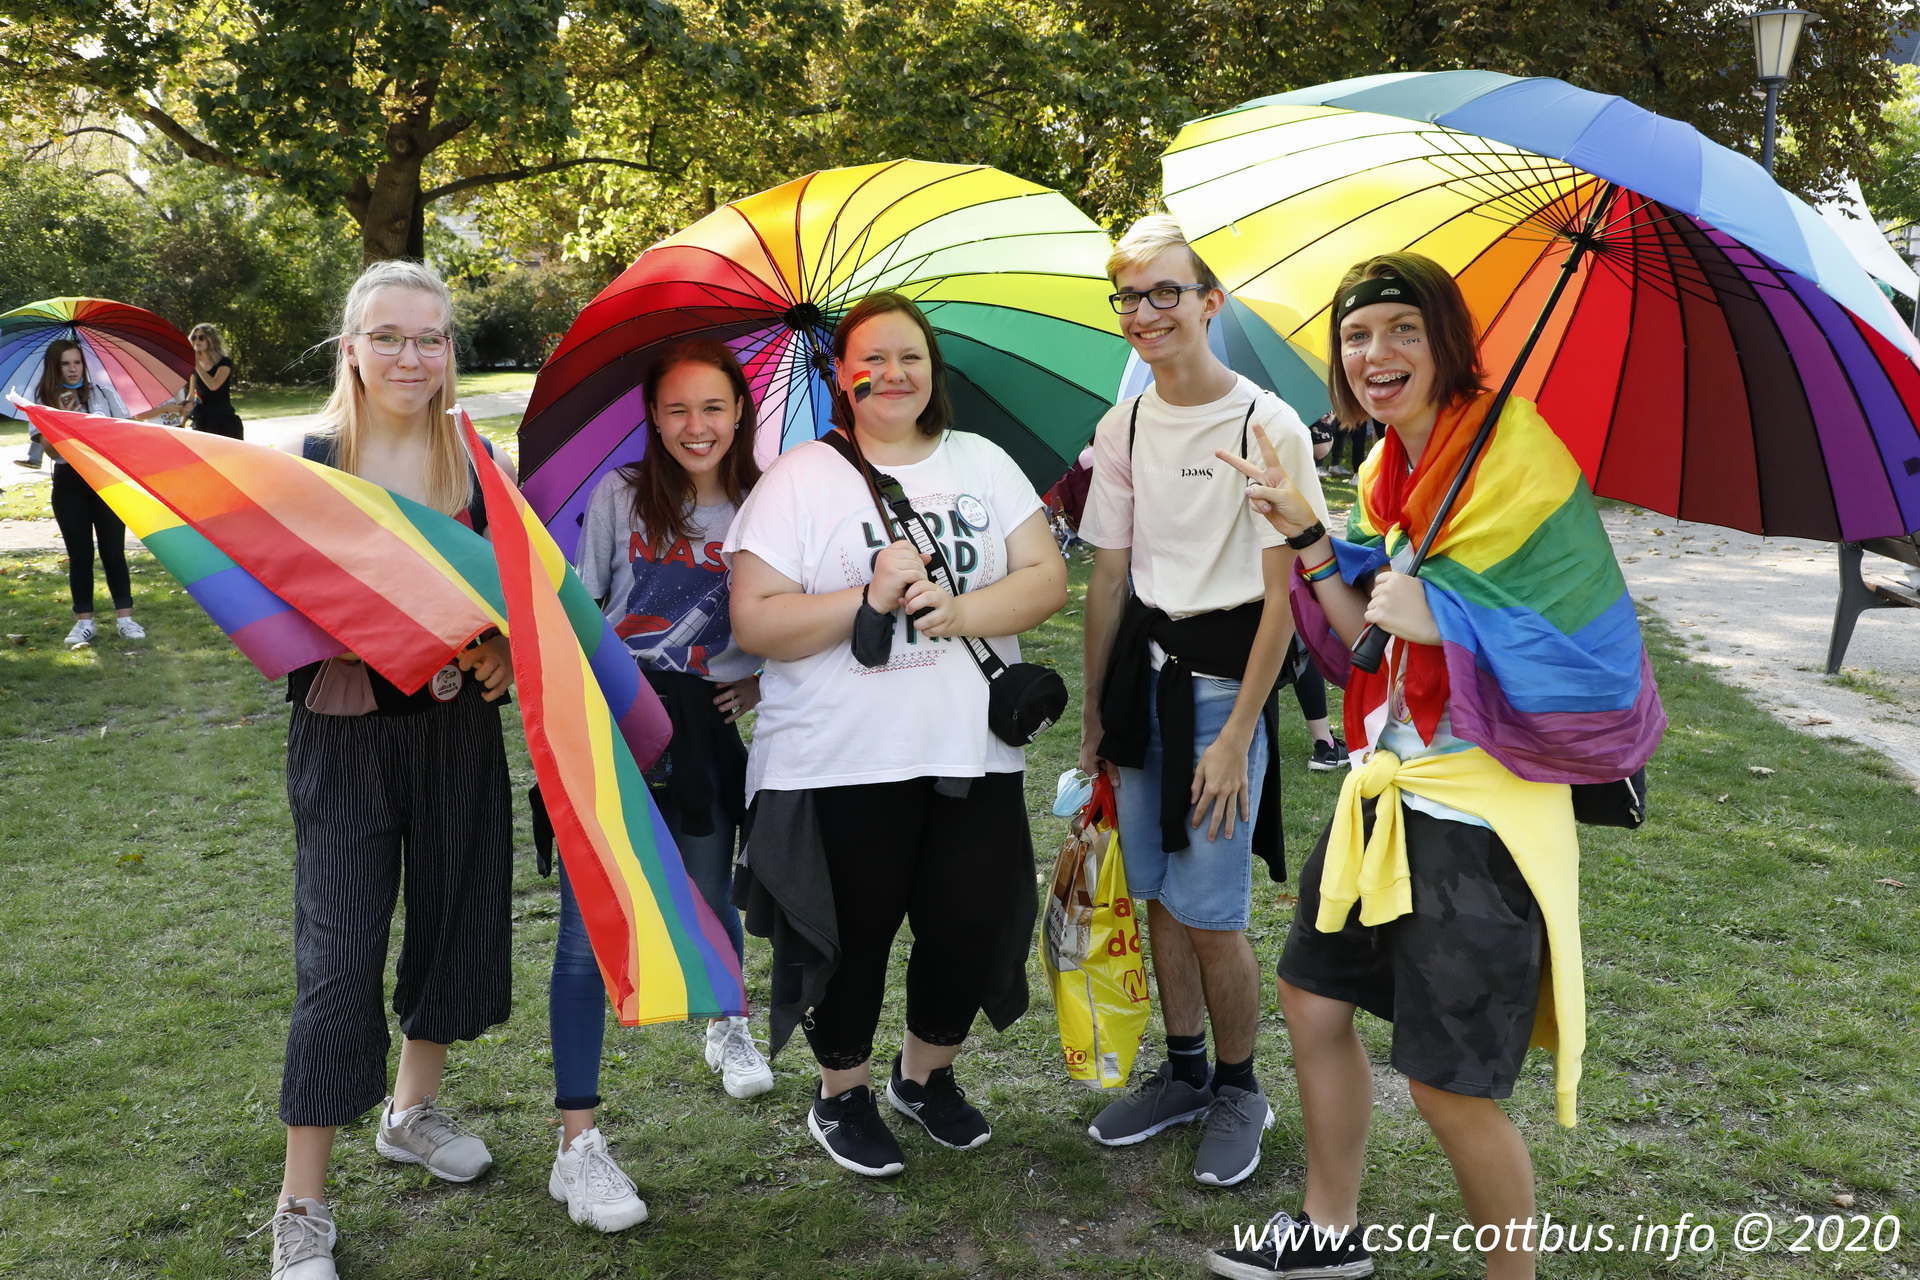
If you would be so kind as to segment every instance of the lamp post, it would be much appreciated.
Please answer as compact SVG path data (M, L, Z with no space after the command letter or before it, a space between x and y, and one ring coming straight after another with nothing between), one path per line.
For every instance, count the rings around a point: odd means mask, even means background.
M1800 37L1808 23L1820 21L1817 15L1797 7L1757 11L1750 18L1754 36L1758 75L1766 93L1761 162L1770 177L1773 173L1778 99L1782 89L1790 77L1792 64Z

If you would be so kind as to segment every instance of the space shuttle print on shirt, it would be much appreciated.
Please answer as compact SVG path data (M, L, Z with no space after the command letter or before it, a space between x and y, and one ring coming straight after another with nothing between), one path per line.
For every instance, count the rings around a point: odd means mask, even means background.
M731 647L727 567L721 556L722 538L703 540L672 539L656 558L651 552L642 533L634 532L629 536L628 559L634 570L624 617L615 622L615 630L643 666L710 677L709 659Z

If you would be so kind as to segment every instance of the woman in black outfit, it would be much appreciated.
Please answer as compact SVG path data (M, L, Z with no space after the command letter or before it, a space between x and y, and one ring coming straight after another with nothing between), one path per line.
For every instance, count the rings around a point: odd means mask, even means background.
M192 329L189 336L195 355L195 367L180 398L187 404L188 423L193 429L236 439L243 439L243 425L231 402L233 363L227 354L219 334L213 325L201 322Z

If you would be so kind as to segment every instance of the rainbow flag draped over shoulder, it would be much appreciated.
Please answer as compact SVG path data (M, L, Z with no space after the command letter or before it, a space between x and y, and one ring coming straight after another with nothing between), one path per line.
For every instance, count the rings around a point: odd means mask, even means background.
M513 640L516 678L535 769L551 812L591 813L596 821L556 823L556 831L616 1013L625 1025L745 1012L744 989L731 943L691 883L640 779L638 760L652 761L671 733L658 699L643 685L627 650L548 538L534 539L524 530L525 506L471 432L469 436L497 542L492 545L457 520L333 468L223 437L28 406L25 412L259 668L271 677L334 653L353 651L403 691L417 689L476 635L497 626Z
M1528 400L1512 397L1420 572L1443 644L1406 646L1405 690L1416 725L1428 740L1443 705L1455 735L1482 748L1523 780L1552 783L1586 783L1627 777L1651 758L1667 723L1632 604L1586 480L1566 448ZM1393 468L1405 469L1405 451L1392 433L1362 467L1346 540L1334 540L1341 573L1351 583L1423 536L1493 397L1484 395L1442 414L1419 465L1410 476L1398 520L1388 516ZM1347 688L1346 713L1350 741L1369 743L1376 739L1389 679L1386 666L1372 675L1350 669L1345 649L1304 586L1296 581L1293 598L1302 634L1325 673Z

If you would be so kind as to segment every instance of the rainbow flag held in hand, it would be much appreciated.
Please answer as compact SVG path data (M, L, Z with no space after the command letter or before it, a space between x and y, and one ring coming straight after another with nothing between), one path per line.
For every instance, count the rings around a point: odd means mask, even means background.
M716 919L691 884L638 773L663 750L671 730L657 698L641 680L628 651L552 544L531 545L519 518L525 506L473 436L489 517L500 543L490 544L459 521L334 468L225 437L27 406L28 418L134 530L259 669L271 677L335 653L352 651L403 691L417 689L476 635L497 626L513 640L516 678L535 765L618 1017L627 1024L746 1012L738 961Z

